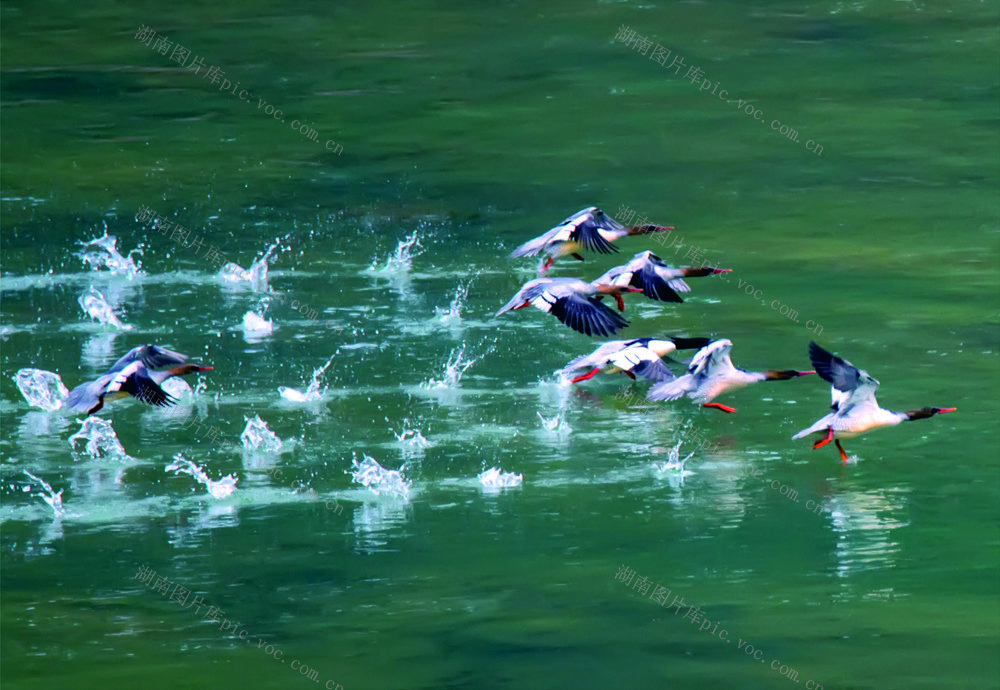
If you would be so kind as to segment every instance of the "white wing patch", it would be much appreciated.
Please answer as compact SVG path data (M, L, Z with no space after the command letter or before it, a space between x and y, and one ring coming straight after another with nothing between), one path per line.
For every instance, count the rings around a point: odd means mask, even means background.
M629 286L633 276L633 272L629 271L626 271L621 273L613 280L612 284L616 286L623 287Z
M559 232L555 233L549 241L550 243L561 242L566 242L570 240L572 233L576 230L576 225L571 225L567 226L564 226Z
M107 387L107 392L118 392L130 376L131 377L137 370L141 363L137 361L130 364L119 372L114 377Z
M540 295L531 301L532 305L541 310L547 313L550 312L556 301L556 298L547 291L540 294Z
M658 355L647 348L643 346L634 346L617 353L609 358L609 362L618 368L627 371L631 371L631 369L643 361L654 361L659 359Z

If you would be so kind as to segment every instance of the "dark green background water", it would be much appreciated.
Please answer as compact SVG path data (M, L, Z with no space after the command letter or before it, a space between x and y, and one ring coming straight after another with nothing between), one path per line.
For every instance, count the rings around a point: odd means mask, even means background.
M998 6L996 2L659 3L603 2L200 4L14 2L2 6L2 375L2 673L5 688L319 688L329 678L346 688L793 688L984 688L1000 686L998 578L998 181ZM677 230L707 258L800 313L796 324L729 283L699 280L682 306L629 300L630 335L689 334L731 338L738 366L808 368L806 346L812 337L876 375L885 407L958 406L959 412L846 442L858 462L843 468L834 450L789 438L825 412L830 392L816 377L758 386L727 397L737 415L673 404L688 426L680 435L614 400L618 379L596 379L572 393L548 383L552 371L597 344L533 310L491 317L536 267L505 257L512 247L592 203L614 213L623 205ZM73 461L67 439L79 427L70 419L29 410L10 377L23 366L59 371L68 387L95 375L125 350L151 340L212 362L201 412L233 439L257 413L284 439L300 439L279 463L346 507L334 515L129 399L104 412L135 464ZM290 235L270 274L273 286L348 328L339 336L289 310L274 312L275 335L251 344L237 328L255 296L221 288L209 264L132 219L142 204L170 217L246 267L276 237ZM193 591L284 651L285 665L132 580L143 563ZM622 24L650 37L762 111L765 125L612 39ZM106 228L126 250L143 243L145 276L130 283L87 271L73 254ZM730 633L729 645L613 579L622 564L679 594ZM345 474L355 451L407 470L415 485L409 503L371 496ZM249 89L249 105L134 39L145 23ZM84 318L75 300L92 285L121 294L130 331L111 340ZM693 457L682 488L658 476L649 465L696 426L722 450ZM219 502L162 469L178 451L218 475L240 474L238 493ZM279 401L277 385L303 388L312 371L334 354L327 402L303 409ZM621 242L622 255L558 264L553 274L591 278L653 243L643 238ZM367 270L415 230L425 250L402 277ZM65 489L65 519L22 490L24 468ZM478 360L451 389L424 388L462 344ZM494 464L525 475L523 487L495 495L482 492L474 475ZM738 472L740 458L798 492L800 504ZM444 327L435 312L472 281L461 324ZM420 430L434 446L409 458L394 436L406 426ZM536 414L564 417L569 433L547 433ZM292 658L319 670L319 686L288 668ZM768 128L774 118L800 131L798 144ZM289 128L293 117L318 130L317 144ZM798 683L768 668L773 658L798 670ZM257 109L258 97L281 108L286 124ZM762 664L738 649L737 637L764 651ZM338 157L321 146L331 138L344 148Z

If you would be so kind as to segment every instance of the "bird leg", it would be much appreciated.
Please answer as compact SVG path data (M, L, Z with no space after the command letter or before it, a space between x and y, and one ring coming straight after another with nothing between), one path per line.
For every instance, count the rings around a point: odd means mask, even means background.
M831 427L827 431L825 438L815 442L813 448L814 450L822 447L830 443L833 438L833 431Z
M620 294L615 294L614 297L617 303L619 311L624 312L625 308L623 299Z
M577 260L582 262L586 260L584 258L581 254L577 253L573 253L569 255Z
M539 270L539 275L543 275L547 272L554 262L554 258L550 256L546 260L542 265Z
M636 375L630 371L626 370L622 370L622 374L623 373L633 380L633 381L636 380Z
M600 370L600 367L592 369L589 373L577 377L572 379L570 382L574 384L586 380L588 380L595 376Z
M835 444L840 453L841 458L844 464L847 464L848 460L848 456L840 443L839 439L835 439Z
M719 409L727 413L735 413L736 409L732 407L717 403L712 402L703 404L702 407L709 408L714 408Z

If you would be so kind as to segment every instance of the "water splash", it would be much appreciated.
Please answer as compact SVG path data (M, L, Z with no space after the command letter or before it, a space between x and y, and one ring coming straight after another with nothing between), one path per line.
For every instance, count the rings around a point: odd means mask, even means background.
M304 393L296 389L284 386L279 387L278 390L282 398L288 401L299 403L313 402L322 399L323 395L326 391L328 386L324 385L320 391L322 383L321 378L338 353L334 353L325 364L313 372L312 380Z
M265 453L272 453L280 451L283 446L283 442L267 425L258 415L251 419L246 417L247 423L240 437L245 449Z
M442 379L430 379L421 386L425 388L451 388L458 385L466 371L473 365L495 349L492 345L481 356L467 359L465 353L465 344L453 349L445 366Z
M69 438L69 442L73 450L74 455L78 455L77 441L87 441L83 452L95 460L105 460L128 461L134 460L124 450L110 422L98 417L91 416L81 422L81 429Z
M485 489L494 490L505 488L520 486L523 481L523 475L510 472L503 472L501 468L497 467L493 467L477 475L480 482Z
M219 271L218 277L225 282L236 283L248 282L250 278L248 271L238 264L233 262L227 262Z
M63 488L57 494L48 483L26 470L22 470L25 474L41 486L39 497L52 508L57 518L65 515L65 511L62 501ZM32 488L30 484L25 487L25 492L30 492Z
M195 395L190 385L183 378L179 377L172 377L167 379L161 384L161 388L169 395L179 401L182 399L188 400Z
M659 474L668 474L680 479L683 485L683 478L695 473L685 470L684 465L690 458L694 456L695 452L691 452L684 458L680 460L680 447L684 441L678 441L676 445L669 451L667 461L663 462L655 462L651 465Z
M126 277L130 280L141 274L141 263L137 263L133 258L133 254L143 255L143 245L130 251L127 256L121 255L116 247L117 240L115 236L108 236L105 224L105 233L103 237L85 243L81 242L83 248L79 254L80 258L95 271L105 268L109 269L112 275Z
M460 325L462 318L462 311L468 296L468 292L471 285L471 281L468 283L459 285L447 310L435 307L435 311L438 317L438 321L445 325L451 326Z
M404 430L398 434L394 434L400 444L407 448L415 450L418 449L422 450L431 446L431 444L422 434L420 430L412 429L408 429L404 424ZM407 419L406 424L409 424Z
M268 293L274 292L269 283L268 275L269 262L273 257L275 250L279 249L283 252L292 249L281 244L290 237L291 233L281 237L276 238L261 255L253 262L249 268L249 275L247 279L250 283L252 288L255 292Z
M404 477L405 465L398 470L388 470L383 467L373 458L364 453L364 460L359 463L356 456L352 459L352 481L362 484L376 495L387 494L406 498L413 483Z
M424 437L419 429L411 428L411 423L409 419L404 419L403 430L399 433L393 433L402 449L403 459L419 459L423 457L425 453L425 449L433 444Z
M30 406L53 412L62 408L68 395L68 391L58 374L39 369L25 368L18 371L13 378L22 394Z
M420 243L418 233L416 229L411 235L399 241L393 254L388 256L384 265L380 267L377 259L374 260L369 269L371 271L389 275L409 272L412 266L412 260L423 253L424 249Z
M173 458L174 462L164 468L165 472L173 471L176 475L185 474L190 475L198 482L206 486L210 495L217 499L226 498L235 492L237 483L240 479L234 474L230 474L217 481L211 480L203 469L185 458L179 453Z
M113 308L102 293L91 285L89 292L82 295L78 298L78 301L85 314L86 314L103 325L110 325L123 330L131 330L133 326L124 324L114 312Z
M540 412L536 412L543 428L547 431L558 434L565 434L570 432L571 430L568 424L565 420L565 416L562 411L554 417L550 418L544 417Z
M244 316L242 326L246 338L257 338L273 334L274 329L273 322L252 311L248 311Z

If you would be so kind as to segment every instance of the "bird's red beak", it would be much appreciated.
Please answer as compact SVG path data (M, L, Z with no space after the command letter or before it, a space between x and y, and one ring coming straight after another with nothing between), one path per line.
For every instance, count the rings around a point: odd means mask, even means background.
M732 272L733 269L721 269L718 268L714 269L713 274L718 274Z
M798 372L798 376L802 376L807 375L814 374L818 373L814 370L810 370L812 371L800 371Z
M957 411L957 407L954 407L950 408L943 408L939 409L939 414L942 413L952 412Z

